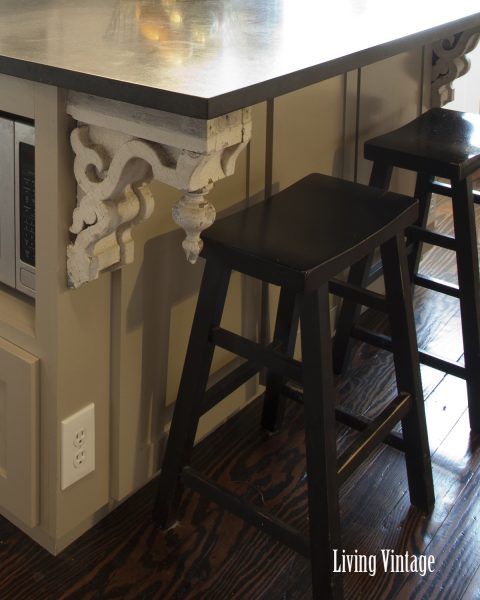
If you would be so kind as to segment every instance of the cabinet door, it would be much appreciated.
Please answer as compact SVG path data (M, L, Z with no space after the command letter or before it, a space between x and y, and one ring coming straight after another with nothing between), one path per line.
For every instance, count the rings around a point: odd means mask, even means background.
M38 488L39 460L38 442L39 436L38 402L39 398L39 359L0 337L0 512L5 509L30 527L37 526L39 515L39 492Z

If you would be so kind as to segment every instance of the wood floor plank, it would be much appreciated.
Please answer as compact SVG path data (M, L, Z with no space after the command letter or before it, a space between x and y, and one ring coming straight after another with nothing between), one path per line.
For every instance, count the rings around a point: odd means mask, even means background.
M399 591L398 595L419 598L439 598L447 586L450 598L461 598L480 563L480 547L478 543L480 536L480 523L478 507L480 490L480 471L476 470L470 484L456 501L443 526L438 532L424 551L435 556L435 577L420 578L409 576Z
M480 600L480 567L479 567L472 578L467 589L461 599L462 600Z
M463 443L468 433L468 419L466 414L457 424L451 438L452 455L444 447L442 453L433 457L433 464L436 504L433 513L427 518L411 507L406 494L382 522L380 527L371 527L356 532L353 526L349 528L349 536L355 535L356 540L361 540L363 551L379 555L379 549L391 549L398 553L409 552L419 554L428 553L433 539L444 527L453 508L464 494L480 464L480 457L477 451L472 456L470 448L465 448ZM384 573L381 569L374 578L368 576L355 574L346 578L346 588L351 592L358 585L362 590L362 598L392 598L401 597L400 592L407 576L403 574ZM435 578L435 574L426 576L429 580ZM454 457L458 459L458 463L454 462ZM463 447L464 453L459 449Z

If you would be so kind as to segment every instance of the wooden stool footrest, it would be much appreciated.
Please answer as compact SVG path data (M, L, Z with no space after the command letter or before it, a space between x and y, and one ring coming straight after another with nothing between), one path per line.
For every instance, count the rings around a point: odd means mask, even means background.
M451 185L448 183L437 181L432 182L430 189L433 192L443 196L452 197ZM473 198L475 203L480 204L480 191L473 190Z
M444 372L462 379L466 379L465 367L454 362L449 361L431 353L422 350L418 350L420 363ZM352 337L368 344L390 351L392 350L391 338L387 335L376 333L360 327L354 327L351 333Z
M455 251L457 246L455 237L443 234L440 234L418 226L409 226L406 231L409 242L413 240L419 241L444 248L445 249Z
M201 410L202 415L215 406L222 400L260 371L262 367L256 361L246 361L236 368L230 373L208 389L205 394Z
M370 345L392 352L392 346L391 337L387 335L375 332L369 330L359 326L352 327L351 335L352 337Z
M370 419L363 416L354 414L342 408L336 408L335 411L336 420L341 423L353 429L360 431L366 430L374 422ZM403 452L405 451L405 444L402 435L396 432L391 432L383 439L383 443Z
M309 539L294 528L257 506L236 496L207 478L191 467L184 467L181 478L184 484L195 491L200 493L250 524L271 535L279 541L308 558L310 557L310 544Z
M448 283L442 280L417 274L413 278L413 283L422 287L441 293L454 297L459 298L459 289L458 285Z
M401 393L368 425L360 435L358 439L354 441L338 460L338 472L339 482L343 483L374 449L381 442L386 438L396 424L403 419L409 410L411 405L411 394Z
M264 367L300 383L302 382L302 366L300 362L284 356L283 354L268 346L266 347L220 327L214 327L211 333L211 340L214 344L242 357L260 363Z
M423 351L419 351L420 362L425 365L438 370L443 371L448 374L458 377L465 380L466 376L465 367L456 363L446 360L440 357L428 352Z
M381 276L383 275L383 267L382 262L379 258L372 265L367 276L366 286L368 286L377 280Z
M364 416L355 414L343 408L335 408L335 414L336 420L346 426L361 432L368 428L372 424L372 420ZM303 404L303 390L293 386L290 384L286 384L282 389L281 393L284 397L294 401L300 404ZM405 445L402 435L396 432L392 432L383 439L383 443L403 452L405 451Z
M372 291L369 291L363 288L334 278L329 283L329 289L332 294L351 300L357 303L382 312L387 312L388 310L385 297L382 295Z

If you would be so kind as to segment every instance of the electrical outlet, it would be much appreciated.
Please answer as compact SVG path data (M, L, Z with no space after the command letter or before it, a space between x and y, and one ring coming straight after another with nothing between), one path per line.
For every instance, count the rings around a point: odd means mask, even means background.
M76 413L61 421L61 489L63 490L93 471L95 468L95 431L94 404L93 402Z
M73 462L73 466L77 469L82 468L85 463L87 459L87 455L86 450L82 448L82 449L76 451L74 455Z
M75 432L73 442L74 446L78 448L82 448L84 445L86 441L86 428L82 426Z

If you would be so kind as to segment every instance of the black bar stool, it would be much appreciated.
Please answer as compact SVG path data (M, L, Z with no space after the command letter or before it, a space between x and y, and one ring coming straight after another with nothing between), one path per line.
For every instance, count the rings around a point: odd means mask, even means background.
M206 263L154 508L154 518L164 529L174 524L183 485L189 486L311 559L314 598L342 598L341 576L333 571L333 549L341 549L338 495L338 487L381 441L404 450L411 502L425 512L431 510L434 501L433 486L403 232L418 217L417 203L411 198L316 174L307 177L266 201L217 222L203 234ZM264 367L268 370L262 425L272 431L277 428L281 415L280 392L287 379L303 384L309 509L309 539L265 510L232 494L189 466L198 420L203 413ZM391 323L398 396L372 421L335 409L334 404L329 313L329 288L332 293L348 297L388 313ZM281 287L273 343L263 346L222 328L220 324L231 269ZM370 253L379 245L384 264L386 297L331 279L336 274ZM206 391L206 386L215 346L220 346L246 359L233 373ZM343 456L336 457L335 417L360 430L358 438ZM301 323L302 363L292 358L298 321L297 314ZM393 427L401 420L403 436L391 433Z
M466 380L470 425L473 431L480 432L480 324L479 275L474 203L479 201L479 193L472 191L471 175L480 169L480 116L435 107L406 125L394 131L367 141L365 145L365 157L374 162L369 185L385 189L389 187L393 166L417 172L415 196L419 201L419 217L415 225L407 229L407 240L411 280L415 284L458 298L460 302L465 367L420 350L420 362ZM334 343L334 371L341 373L350 361L351 351L350 336L383 347L389 347L389 340L384 336L374 336L356 325L360 308L354 302L346 301L340 311ZM422 242L442 247L456 252L458 279L458 286L418 273ZM426 228L432 192L451 197L452 203L455 237L442 235ZM352 267L349 278L350 283L363 284L368 280L371 261L371 256ZM435 181L436 177L448 179L450 184Z

